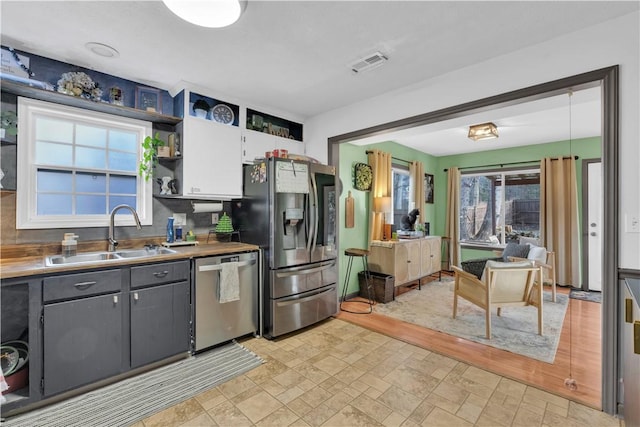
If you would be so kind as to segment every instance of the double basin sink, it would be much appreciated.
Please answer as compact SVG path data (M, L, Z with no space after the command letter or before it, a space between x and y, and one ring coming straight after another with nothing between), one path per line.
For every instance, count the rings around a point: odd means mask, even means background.
M177 251L168 248L160 247L155 247L153 248L123 250L112 252L101 252L83 253L71 256L57 255L53 255L45 257L45 266L50 267L64 265L72 265L86 263L92 263L128 259L142 258L159 255L173 254Z

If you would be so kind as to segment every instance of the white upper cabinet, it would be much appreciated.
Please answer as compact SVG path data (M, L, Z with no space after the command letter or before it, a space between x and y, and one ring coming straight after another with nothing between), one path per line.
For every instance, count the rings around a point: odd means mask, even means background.
M302 124L273 116L250 109L246 109L246 129L243 130L242 141L242 163L252 163L256 157L265 157L265 153L273 151L275 149L283 149L287 150L289 154L295 154L304 155L306 150L302 141Z
M241 134L238 116L238 106L228 103L185 91L184 102L184 117L181 128L182 154L182 181L180 185L180 191L183 197L217 199L222 200L242 197L242 153Z
M255 131L245 130L242 136L242 162L251 164L256 157L265 157L265 153L277 149L286 149L289 154L295 154L304 155L305 153L303 142Z

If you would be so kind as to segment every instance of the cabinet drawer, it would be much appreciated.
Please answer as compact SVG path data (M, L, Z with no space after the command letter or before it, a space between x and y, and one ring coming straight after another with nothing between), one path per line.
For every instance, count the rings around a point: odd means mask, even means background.
M122 274L120 269L115 269L111 270L96 271L58 276L52 277L48 277L43 280L43 300L44 302L62 299L68 299L101 294L109 292L113 292L120 291L122 286L121 279Z
M152 285L187 280L190 274L189 261L180 261L176 262L162 263L135 267L131 267L131 288L137 288Z

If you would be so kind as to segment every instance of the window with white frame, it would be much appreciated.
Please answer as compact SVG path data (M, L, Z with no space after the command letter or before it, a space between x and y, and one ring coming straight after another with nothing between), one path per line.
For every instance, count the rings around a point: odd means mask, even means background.
M20 229L96 227L108 225L110 211L119 204L126 204L136 209L142 224L149 225L152 220L151 182L138 178L138 164L140 157L141 141L153 131L151 123L108 114L19 97L18 102L18 144L16 228ZM134 225L132 215L116 215L117 225Z
M511 241L517 242L520 237L540 238L540 172L538 168L534 169L530 168L493 172L467 173L461 175L460 192L460 243L484 244L492 246L502 246Z

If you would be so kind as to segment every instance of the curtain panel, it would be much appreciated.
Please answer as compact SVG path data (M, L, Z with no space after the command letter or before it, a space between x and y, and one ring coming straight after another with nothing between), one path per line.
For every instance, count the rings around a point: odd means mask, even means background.
M570 286L580 286L580 258L578 217L578 204L575 159L571 158L545 158L541 161L540 172L540 211L540 233L543 246L556 253L556 279L558 284Z
M392 158L391 154L378 150L371 150L368 155L368 164L372 167L373 177L372 189L369 200L369 208L370 212L369 219L369 243L374 240L382 240L383 236L384 213L374 211L374 198L378 197L391 196L392 180L391 164Z

